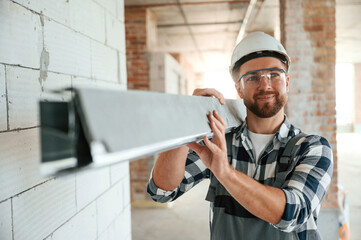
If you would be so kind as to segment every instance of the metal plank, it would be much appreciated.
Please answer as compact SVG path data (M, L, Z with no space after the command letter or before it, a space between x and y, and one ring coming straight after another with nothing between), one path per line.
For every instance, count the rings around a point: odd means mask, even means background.
M81 88L75 88L73 99L67 103L42 102L40 110L41 115L42 143L42 161L46 174L57 174L67 171L82 168L99 167L126 160L132 160L200 140L205 136L212 137L212 133L208 123L207 114L213 110L218 111L227 123L227 132L240 125L245 116L245 108L241 100L226 100L226 104L222 106L217 99L206 97L178 95L139 91L126 91L117 89ZM56 163L62 161L66 164L62 166ZM74 161L69 164L69 158ZM55 116L57 111L59 116Z

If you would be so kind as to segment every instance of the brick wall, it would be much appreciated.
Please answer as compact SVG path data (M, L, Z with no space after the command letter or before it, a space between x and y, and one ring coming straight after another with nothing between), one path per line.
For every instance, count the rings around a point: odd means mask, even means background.
M146 21L147 17L147 8L129 8L125 7L125 18L126 40L127 69L128 75L128 88L130 89L149 90L149 63L147 57L147 25Z
M337 159L336 136L336 114L335 107L336 103L335 96L335 56L335 0L322 0L318 1L306 0L299 0L291 1L281 0L281 21L281 35L283 41L292 61L290 79L291 77L289 99L287 106L287 114L293 124L300 127L304 131L308 133L315 133L324 136L330 143L333 149L334 161L334 171L332 183L323 202L323 207L328 208L337 208Z
M131 239L129 181L129 163L123 163L97 170L81 172L62 178L44 178L39 174L40 154L38 103L39 98L47 98L46 90L75 86L83 84L95 86L120 86L126 90L126 80L124 22L124 4L122 0L104 1L89 0L85 1L77 0L42 0L38 1L28 0L0 0L0 154L0 240L15 239Z
M125 7L125 22L126 44L127 68L127 75L128 77L127 81L128 89L139 90L149 90L150 88L149 64L147 54L147 8L129 8ZM141 201L149 199L146 192L146 188L149 177L151 158L147 157L130 162L131 201Z

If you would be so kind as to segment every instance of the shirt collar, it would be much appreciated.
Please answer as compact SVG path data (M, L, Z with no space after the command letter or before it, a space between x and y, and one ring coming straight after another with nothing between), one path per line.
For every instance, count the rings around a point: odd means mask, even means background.
M292 131L290 131L291 129L291 125L286 115L284 121L275 136L281 143L285 143L287 142L290 135L293 137L296 134Z
M286 115L284 121L279 129L275 135L276 138L282 143L286 143L288 140L289 136L293 137L295 135L295 131L291 131L291 127L292 127ZM248 133L246 119L245 120L235 131L236 135L235 136L236 139L239 139L242 135L242 139L247 138L248 138Z
M248 136L247 125L246 121L247 117L246 117L242 124L235 130L236 134L235 138L238 139L243 135L246 136Z

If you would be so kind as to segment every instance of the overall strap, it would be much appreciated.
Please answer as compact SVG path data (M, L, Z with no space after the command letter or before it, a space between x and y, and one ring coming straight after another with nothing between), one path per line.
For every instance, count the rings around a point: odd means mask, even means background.
M284 183L288 174L291 172L296 164L293 160L300 150L301 144L297 144L300 139L308 136L307 134L300 132L300 133L296 135L288 141L283 152L278 161L278 164L276 172L276 176L274 186L277 187L281 187Z

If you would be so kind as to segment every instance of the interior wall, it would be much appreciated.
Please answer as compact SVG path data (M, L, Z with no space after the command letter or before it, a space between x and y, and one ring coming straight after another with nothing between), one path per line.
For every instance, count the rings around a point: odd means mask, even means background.
M1 240L20 239L131 239L131 230L128 162L92 171L86 171L60 178L44 177L39 173L40 161L40 143L38 105L39 98L48 99L47 90L84 85L127 88L125 60L124 4L122 0L99 1L61 0L0 0L0 175L0 236ZM63 101L63 97L59 95L58 100Z
M355 74L354 83L354 129L352 129L356 132L361 133L361 63L357 63L355 64L354 65Z

